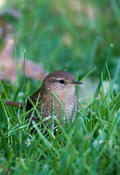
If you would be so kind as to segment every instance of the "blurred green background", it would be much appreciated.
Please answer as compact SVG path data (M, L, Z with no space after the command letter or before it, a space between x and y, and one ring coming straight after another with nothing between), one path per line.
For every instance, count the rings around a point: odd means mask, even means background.
M97 68L89 75L89 79L85 86L82 86L83 90L82 94L88 98L89 94L93 94L96 88L97 82L101 78L101 73L103 70L106 62L112 79L114 89L119 93L120 85L120 79L119 81L120 73L120 33L120 1L114 0L102 0L98 1L94 0L62 0L58 1L54 0L17 0L7 1L1 7L1 11L5 11L7 9L12 9L17 10L18 16L17 18L12 18L8 15L9 16L5 15L4 18L12 27L11 33L14 33L17 41L15 45L15 57L19 59L20 57L24 58L24 50L26 50L26 54L25 57L37 63L41 64L46 72L50 72L58 70L64 70L72 72L76 76L80 79L86 75L90 71L95 68ZM17 81L17 90L16 94L21 90L28 93L37 88L40 87L39 81L32 80L34 81L30 81L29 87L24 87L23 90L19 88L19 85L24 83L21 81ZM104 72L103 80L107 80L108 75ZM4 42L4 37L0 43L0 47L1 49ZM15 100L19 100L18 96L16 95L16 98L12 97ZM88 92L86 95L86 91ZM14 87L13 90L14 93ZM11 99L11 93L10 94Z
M5 8L12 8L17 9L20 13L19 19L15 20L7 19L13 24L13 30L16 34L18 40L17 47L17 57L23 56L24 48L26 51L27 55L26 57L38 63L41 63L46 71L49 72L61 69L66 70L77 73L82 76L96 66L96 70L91 76L99 77L106 59L108 64L110 73L113 78L115 77L116 69L119 65L120 51L120 17L120 1L114 0L102 0L98 1L94 0L62 0L58 1L54 0L26 0L14 0L10 1L6 1Z

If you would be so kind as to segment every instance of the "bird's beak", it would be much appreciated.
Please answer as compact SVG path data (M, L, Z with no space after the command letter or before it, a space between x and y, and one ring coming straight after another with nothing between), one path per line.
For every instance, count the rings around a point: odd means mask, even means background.
M73 84L83 84L83 83L79 81L73 80Z

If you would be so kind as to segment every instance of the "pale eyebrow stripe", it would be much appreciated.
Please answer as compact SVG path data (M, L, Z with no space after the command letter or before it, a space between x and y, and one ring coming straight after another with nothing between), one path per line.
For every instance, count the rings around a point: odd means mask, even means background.
M57 80L64 80L64 78L59 78L53 77L50 79Z

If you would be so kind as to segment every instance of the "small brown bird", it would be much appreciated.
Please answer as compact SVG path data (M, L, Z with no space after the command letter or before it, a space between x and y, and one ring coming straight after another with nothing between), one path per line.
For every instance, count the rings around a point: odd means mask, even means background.
M80 82L75 80L73 75L72 74L72 73L64 71L57 71L47 75L44 79L41 87L28 99L27 98L26 111L30 111L27 116L27 120L29 121L32 115L32 121L39 122L39 118L36 110L33 115L33 110L31 110L33 107L35 105L42 118L46 118L51 116L52 114L52 110L54 107L54 116L58 118L62 115L63 115L63 119L65 120L65 112L68 119L70 119L73 112L76 113L77 109L77 99L75 93L75 84L83 84ZM22 107L22 104L18 104L15 105L17 106ZM8 101L7 104L11 105L10 104ZM11 104L12 105L14 105L15 106L14 104ZM64 107L64 111L63 109Z

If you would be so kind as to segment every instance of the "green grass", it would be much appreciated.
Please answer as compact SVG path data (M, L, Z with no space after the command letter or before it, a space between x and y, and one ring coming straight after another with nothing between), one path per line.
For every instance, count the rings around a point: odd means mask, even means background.
M61 69L70 71L75 75L77 79L84 79L89 78L92 84L95 79L97 82L97 87L92 97L85 102L79 98L79 89L77 89L79 108L78 113L74 122L68 122L65 127L58 120L58 129L55 137L53 134L53 125L48 131L47 136L43 134L35 122L33 127L37 130L37 134L31 136L31 129L25 119L26 115L25 106L22 111L12 107L5 106L5 100L10 99L16 101L20 101L25 103L27 96L40 87L41 82L25 78L19 75L19 69L17 79L14 85L7 81L0 81L0 174L20 175L27 174L43 175L44 174L80 174L85 175L89 174L94 175L102 174L106 175L119 174L120 164L120 112L119 108L120 100L120 70L120 51L119 47L120 43L120 2L116 0L85 1L81 1L84 7L82 12L73 9L68 0L59 2L54 0L43 0L27 1L21 0L8 2L7 6L18 9L21 13L20 20L15 20L7 19L13 26L13 31L16 31L17 42L15 49L16 64L18 58L22 56L30 59L38 63L42 64L46 71L50 72ZM93 15L90 19L87 13L89 4L92 11ZM105 93L104 84L105 79L109 84L109 89ZM79 7L77 3L76 9Z
M107 93L104 92L103 85L103 80L101 75L100 82L95 94L90 104L83 104L80 100L78 113L74 122L69 122L66 126L62 125L57 119L58 126L57 131L55 135L53 135L53 128L51 127L48 131L47 135L43 135L40 129L35 122L32 126L37 130L37 134L31 134L31 129L28 125L25 119L26 115L25 108L20 111L17 109L6 106L4 102L7 98L7 94L9 94L9 89L1 82L3 93L0 97L0 108L2 109L0 112L1 119L0 126L0 161L1 169L0 167L1 174L5 173L16 174L72 174L119 174L119 170L120 166L119 164L120 158L119 159L120 151L120 137L119 133L120 125L120 114L119 110L120 98L120 93L116 94L113 90L110 77L109 79L109 71L108 74L108 79L110 86L110 88ZM37 109L34 107L35 111Z

